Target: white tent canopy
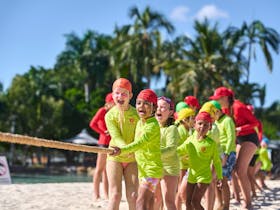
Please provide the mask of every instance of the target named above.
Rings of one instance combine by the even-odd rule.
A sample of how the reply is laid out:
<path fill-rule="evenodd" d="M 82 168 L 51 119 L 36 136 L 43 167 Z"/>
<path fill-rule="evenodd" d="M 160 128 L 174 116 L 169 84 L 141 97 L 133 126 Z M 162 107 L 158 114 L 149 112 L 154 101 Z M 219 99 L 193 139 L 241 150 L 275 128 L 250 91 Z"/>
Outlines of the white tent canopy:
<path fill-rule="evenodd" d="M 77 144 L 90 145 L 98 145 L 98 140 L 90 135 L 87 131 L 86 129 L 83 129 L 80 133 L 73 137 L 65 140 L 65 142 L 73 143 Z"/>

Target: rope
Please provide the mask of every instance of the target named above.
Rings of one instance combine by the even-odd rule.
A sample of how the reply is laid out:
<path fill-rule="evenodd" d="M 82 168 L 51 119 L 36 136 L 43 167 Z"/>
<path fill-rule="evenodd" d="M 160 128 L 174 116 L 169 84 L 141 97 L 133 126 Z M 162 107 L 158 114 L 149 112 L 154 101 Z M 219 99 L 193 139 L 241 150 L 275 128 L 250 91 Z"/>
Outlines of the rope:
<path fill-rule="evenodd" d="M 106 148 L 102 148 L 94 146 L 78 145 L 79 144 L 68 143 L 52 140 L 48 140 L 40 138 L 27 136 L 16 134 L 6 133 L 0 132 L 0 142 L 6 142 L 19 144 L 23 144 L 40 147 L 54 148 L 59 149 L 77 151 L 81 152 L 96 153 L 102 153 L 107 154 L 111 153 L 114 149 Z"/>

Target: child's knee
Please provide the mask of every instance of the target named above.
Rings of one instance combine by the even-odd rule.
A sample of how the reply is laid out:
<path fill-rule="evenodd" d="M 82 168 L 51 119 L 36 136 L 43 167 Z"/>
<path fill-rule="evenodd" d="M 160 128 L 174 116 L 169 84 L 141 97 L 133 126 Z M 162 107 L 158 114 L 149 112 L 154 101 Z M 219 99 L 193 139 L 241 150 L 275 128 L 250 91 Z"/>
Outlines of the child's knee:
<path fill-rule="evenodd" d="M 110 199 L 111 199 L 115 201 L 120 201 L 122 196 L 122 194 L 118 192 L 114 192 L 110 194 Z"/>
<path fill-rule="evenodd" d="M 134 191 L 130 193 L 127 193 L 126 197 L 128 202 L 136 202 L 137 198 L 137 192 Z"/>

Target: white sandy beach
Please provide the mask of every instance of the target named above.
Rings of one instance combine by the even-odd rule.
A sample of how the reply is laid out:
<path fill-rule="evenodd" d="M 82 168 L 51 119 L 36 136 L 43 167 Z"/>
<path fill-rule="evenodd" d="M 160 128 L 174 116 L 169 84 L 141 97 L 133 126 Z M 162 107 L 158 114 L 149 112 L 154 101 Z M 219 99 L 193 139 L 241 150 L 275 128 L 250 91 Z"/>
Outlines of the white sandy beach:
<path fill-rule="evenodd" d="M 92 183 L 62 183 L 58 184 L 22 184 L 0 185 L 0 210 L 71 210 L 95 210 L 106 209 L 107 201 L 103 200 L 95 203 L 92 202 Z M 258 197 L 254 201 L 254 209 L 280 209 L 280 180 L 268 180 L 267 184 L 270 190 L 266 190 L 262 193 L 258 193 Z M 124 194 L 123 192 L 123 198 L 121 203 L 120 210 L 126 210 L 128 209 Z M 231 203 L 231 209 L 240 209 L 238 206 Z"/>

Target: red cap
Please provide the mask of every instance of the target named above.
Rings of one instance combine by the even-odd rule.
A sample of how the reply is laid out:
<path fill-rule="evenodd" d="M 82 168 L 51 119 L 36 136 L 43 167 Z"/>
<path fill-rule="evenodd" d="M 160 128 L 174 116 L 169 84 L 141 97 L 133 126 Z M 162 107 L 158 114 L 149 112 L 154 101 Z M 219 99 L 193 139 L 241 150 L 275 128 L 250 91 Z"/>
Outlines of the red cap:
<path fill-rule="evenodd" d="M 200 109 L 200 105 L 199 102 L 196 97 L 192 96 L 186 96 L 184 100 L 184 101 L 187 105 L 197 107 L 195 108 Z"/>
<path fill-rule="evenodd" d="M 125 78 L 120 78 L 114 81 L 116 82 L 113 83 L 112 90 L 113 90 L 118 87 L 121 88 L 128 90 L 130 92 L 132 92 L 132 86 L 130 81 Z"/>
<path fill-rule="evenodd" d="M 157 103 L 157 96 L 155 92 L 153 90 L 149 89 L 145 89 L 143 90 L 138 94 L 137 99 L 143 99 L 143 100 L 153 103 L 156 107 Z"/>
<path fill-rule="evenodd" d="M 205 112 L 201 112 L 197 114 L 195 118 L 196 121 L 201 120 L 208 121 L 206 122 L 212 123 L 212 119 L 209 113 Z"/>
<path fill-rule="evenodd" d="M 216 100 L 224 96 L 234 96 L 234 92 L 231 90 L 225 87 L 221 87 L 217 88 L 214 92 L 214 95 L 209 97 L 209 99 L 214 100 Z"/>
<path fill-rule="evenodd" d="M 112 93 L 108 93 L 105 98 L 105 102 L 108 103 L 113 102 L 113 100 Z"/>

